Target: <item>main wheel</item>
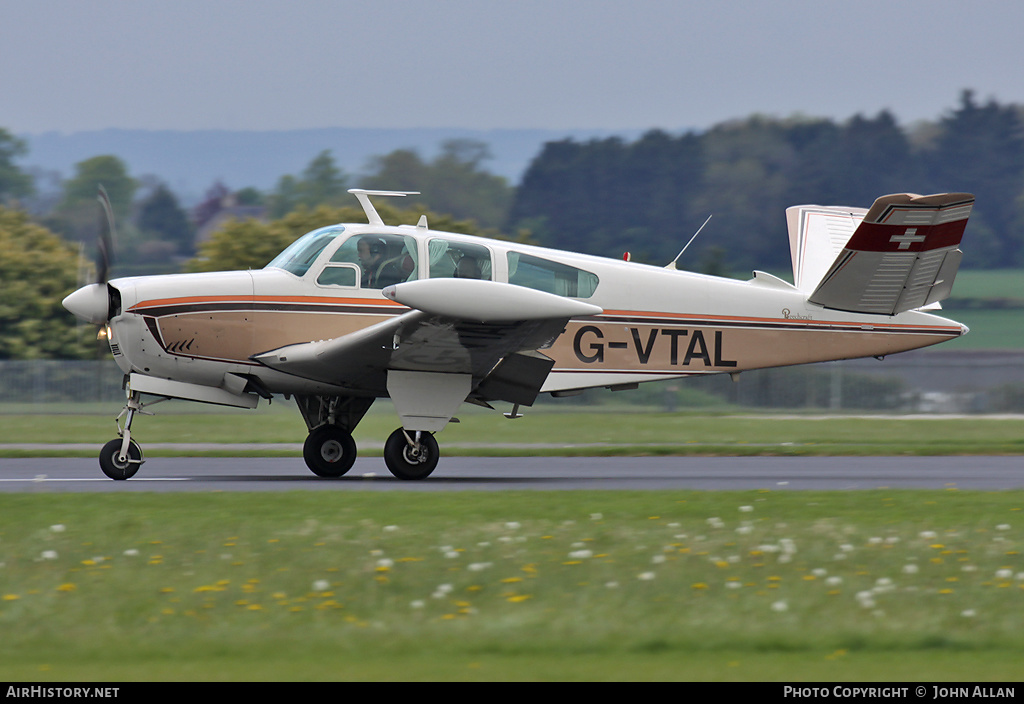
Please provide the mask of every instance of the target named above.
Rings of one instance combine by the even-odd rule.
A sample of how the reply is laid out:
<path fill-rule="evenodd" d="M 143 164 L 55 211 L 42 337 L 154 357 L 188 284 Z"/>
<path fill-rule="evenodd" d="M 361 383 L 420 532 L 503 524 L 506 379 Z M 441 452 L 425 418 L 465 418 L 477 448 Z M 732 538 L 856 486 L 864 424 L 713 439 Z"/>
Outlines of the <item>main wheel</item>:
<path fill-rule="evenodd" d="M 303 448 L 303 457 L 310 470 L 318 476 L 332 478 L 340 477 L 349 471 L 353 465 L 357 454 L 356 444 L 350 433 L 337 426 L 331 425 L 324 425 L 315 429 L 308 435 Z"/>
<path fill-rule="evenodd" d="M 399 428 L 390 435 L 384 446 L 384 457 L 386 465 L 393 475 L 404 480 L 419 480 L 428 477 L 436 467 L 439 459 L 439 446 L 432 434 L 410 432 L 409 436 L 416 442 L 410 443 L 403 428 Z"/>
<path fill-rule="evenodd" d="M 99 462 L 101 469 L 105 475 L 114 480 L 125 480 L 135 475 L 143 461 L 141 447 L 133 440 L 129 440 L 128 453 L 124 461 L 119 460 L 121 451 L 122 439 L 118 438 L 110 441 L 103 446 L 99 456 Z"/>

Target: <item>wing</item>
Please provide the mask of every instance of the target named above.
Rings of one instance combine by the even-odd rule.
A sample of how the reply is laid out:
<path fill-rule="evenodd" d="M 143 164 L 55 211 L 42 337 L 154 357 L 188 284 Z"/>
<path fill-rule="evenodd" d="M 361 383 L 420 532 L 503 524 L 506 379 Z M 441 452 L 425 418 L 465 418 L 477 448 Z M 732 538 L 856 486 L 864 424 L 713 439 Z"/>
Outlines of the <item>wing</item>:
<path fill-rule="evenodd" d="M 397 284 L 384 289 L 384 295 L 411 308 L 408 312 L 338 339 L 295 344 L 252 356 L 254 360 L 279 371 L 363 393 L 381 395 L 387 392 L 389 372 L 419 372 L 470 376 L 471 398 L 527 404 L 532 403 L 554 362 L 536 351 L 550 345 L 562 332 L 570 317 L 599 314 L 603 309 L 584 302 L 509 284 L 467 279 L 428 279 Z"/>
<path fill-rule="evenodd" d="M 958 247 L 974 202 L 973 194 L 948 193 L 925 196 L 898 194 L 881 197 L 875 201 L 809 298 L 810 302 L 829 308 L 856 312 L 892 315 L 940 301 L 948 297 L 962 254 Z"/>

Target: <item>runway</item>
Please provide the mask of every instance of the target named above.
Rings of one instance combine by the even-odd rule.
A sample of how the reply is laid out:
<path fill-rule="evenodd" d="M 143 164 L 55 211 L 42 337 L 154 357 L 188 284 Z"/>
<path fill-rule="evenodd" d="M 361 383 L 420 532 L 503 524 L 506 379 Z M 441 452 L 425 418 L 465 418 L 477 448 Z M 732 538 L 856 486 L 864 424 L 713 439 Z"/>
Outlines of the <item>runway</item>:
<path fill-rule="evenodd" d="M 0 459 L 0 493 L 36 492 L 217 492 L 314 490 L 319 491 L 389 491 L 604 490 L 863 490 L 885 488 L 955 489 L 997 491 L 1024 488 L 1024 458 L 1017 456 L 975 456 L 967 457 L 568 457 L 510 458 L 444 457 L 432 476 L 422 481 L 401 481 L 391 476 L 380 458 L 360 458 L 346 477 L 325 480 L 312 475 L 299 458 L 149 458 L 135 477 L 126 481 L 113 481 L 102 475 L 95 458 L 44 458 Z"/>

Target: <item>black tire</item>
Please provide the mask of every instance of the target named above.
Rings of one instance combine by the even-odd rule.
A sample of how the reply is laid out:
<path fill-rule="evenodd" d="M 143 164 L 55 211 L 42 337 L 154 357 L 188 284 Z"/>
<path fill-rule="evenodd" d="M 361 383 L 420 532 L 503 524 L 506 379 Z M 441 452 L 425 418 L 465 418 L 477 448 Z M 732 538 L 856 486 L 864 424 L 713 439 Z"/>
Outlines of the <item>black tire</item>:
<path fill-rule="evenodd" d="M 350 433 L 337 426 L 324 425 L 315 429 L 308 435 L 303 448 L 303 457 L 309 469 L 318 476 L 328 478 L 341 477 L 350 470 L 355 461 L 357 453 L 356 444 Z"/>
<path fill-rule="evenodd" d="M 439 449 L 437 441 L 432 434 L 425 432 L 420 434 L 419 448 L 415 448 L 408 443 L 403 428 L 399 428 L 390 435 L 385 444 L 384 451 L 384 457 L 386 465 L 393 475 L 400 479 L 407 480 L 420 480 L 428 477 L 437 466 L 439 458 Z M 415 435 L 410 431 L 410 436 Z"/>
<path fill-rule="evenodd" d="M 129 440 L 128 455 L 124 462 L 119 462 L 119 456 L 121 451 L 122 439 L 118 438 L 110 441 L 102 447 L 99 457 L 100 468 L 105 475 L 114 480 L 126 480 L 135 475 L 142 463 L 142 450 L 134 440 Z"/>

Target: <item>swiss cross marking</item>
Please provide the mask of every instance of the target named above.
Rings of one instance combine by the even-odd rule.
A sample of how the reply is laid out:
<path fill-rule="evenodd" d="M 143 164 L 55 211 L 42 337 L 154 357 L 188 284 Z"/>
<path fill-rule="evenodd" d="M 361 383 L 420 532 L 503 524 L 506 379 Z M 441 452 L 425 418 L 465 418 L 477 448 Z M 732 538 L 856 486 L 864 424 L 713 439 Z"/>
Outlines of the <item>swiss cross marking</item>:
<path fill-rule="evenodd" d="M 916 235 L 917 228 L 908 228 L 903 235 L 894 235 L 890 238 L 890 242 L 899 244 L 898 249 L 901 250 L 907 250 L 912 243 L 919 243 L 925 241 L 925 235 Z"/>

